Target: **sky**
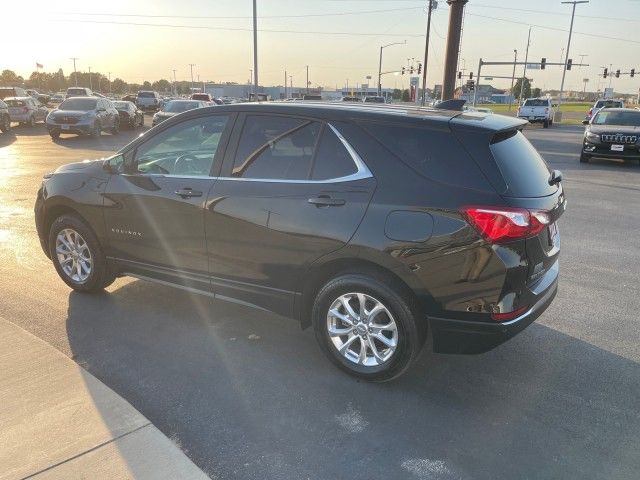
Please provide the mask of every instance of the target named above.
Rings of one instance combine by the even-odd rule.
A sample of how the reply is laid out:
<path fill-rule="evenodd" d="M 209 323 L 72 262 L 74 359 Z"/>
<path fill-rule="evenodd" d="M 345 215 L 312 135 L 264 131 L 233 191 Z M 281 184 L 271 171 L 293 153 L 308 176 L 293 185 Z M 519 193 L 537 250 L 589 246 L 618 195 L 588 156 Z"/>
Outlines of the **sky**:
<path fill-rule="evenodd" d="M 47 72 L 62 68 L 67 76 L 73 69 L 72 57 L 78 57 L 76 69 L 98 71 L 132 82 L 172 77 L 175 68 L 177 80 L 190 80 L 190 63 L 195 64 L 193 76 L 203 81 L 246 83 L 253 65 L 252 0 L 114 0 L 102 2 L 31 0 L 28 15 L 19 1 L 3 5 L 3 19 L 28 18 L 29 28 L 21 21 L 4 21 L 4 37 L 15 43 L 15 47 L 3 48 L 0 57 L 0 69 L 11 69 L 24 76 L 30 75 L 39 61 Z M 312 85 L 331 89 L 376 81 L 380 47 L 389 43 L 407 41 L 384 49 L 382 70 L 399 70 L 414 58 L 416 63 L 424 56 L 427 0 L 257 0 L 259 84 L 264 85 L 283 85 L 285 72 L 293 77 L 294 86 L 304 86 L 307 64 Z M 478 61 L 511 61 L 516 48 L 519 62 L 524 60 L 528 29 L 532 26 L 529 61 L 559 62 L 567 42 L 572 7 L 557 0 L 469 0 L 466 8 L 459 66 L 477 73 Z M 637 93 L 640 86 L 640 74 L 604 80 L 600 77 L 603 65 L 626 73 L 633 67 L 640 73 L 640 0 L 592 0 L 577 7 L 570 53 L 573 63 L 589 63 L 588 67 L 574 67 L 566 74 L 565 89 L 582 91 L 584 78 L 588 78 L 587 91 L 612 85 L 617 92 Z M 429 86 L 442 83 L 444 56 L 449 10 L 445 0 L 440 0 L 433 15 L 427 81 Z M 559 88 L 562 68 L 549 66 L 546 70 L 528 71 L 534 85 L 543 89 Z M 409 75 L 387 74 L 381 79 L 384 87 L 408 88 Z M 485 66 L 483 76 L 510 76 L 512 68 Z M 487 81 L 498 88 L 509 88 L 510 80 Z"/>

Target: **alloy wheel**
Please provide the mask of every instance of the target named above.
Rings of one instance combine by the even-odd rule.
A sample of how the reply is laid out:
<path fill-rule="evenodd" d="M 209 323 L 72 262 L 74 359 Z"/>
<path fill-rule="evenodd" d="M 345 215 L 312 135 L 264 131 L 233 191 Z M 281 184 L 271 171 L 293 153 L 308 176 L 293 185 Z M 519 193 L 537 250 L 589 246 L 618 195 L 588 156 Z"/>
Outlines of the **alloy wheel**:
<path fill-rule="evenodd" d="M 327 314 L 327 331 L 333 345 L 341 356 L 353 363 L 365 366 L 377 366 L 388 362 L 394 354 L 398 345 L 398 328 L 393 316 L 384 304 L 372 296 L 360 292 L 341 295 L 331 305 Z"/>
<path fill-rule="evenodd" d="M 82 283 L 86 282 L 92 272 L 93 260 L 88 244 L 82 236 L 76 231 L 70 228 L 65 228 L 59 232 L 56 238 L 56 253 L 59 264 L 64 273 L 72 280 L 78 283 Z"/>

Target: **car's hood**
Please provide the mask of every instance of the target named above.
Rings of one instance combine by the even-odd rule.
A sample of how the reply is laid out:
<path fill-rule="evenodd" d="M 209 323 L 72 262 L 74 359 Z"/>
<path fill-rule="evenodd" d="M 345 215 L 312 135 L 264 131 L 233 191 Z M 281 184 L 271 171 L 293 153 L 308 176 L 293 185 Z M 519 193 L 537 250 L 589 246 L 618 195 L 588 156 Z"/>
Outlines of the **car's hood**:
<path fill-rule="evenodd" d="M 624 134 L 640 134 L 640 126 L 627 126 L 605 125 L 596 125 L 592 124 L 589 128 L 590 131 L 595 134 L 607 133 L 611 133 L 615 134 L 619 133 Z"/>
<path fill-rule="evenodd" d="M 67 173 L 83 171 L 90 171 L 95 169 L 99 169 L 101 170 L 104 163 L 104 159 L 99 159 L 97 160 L 85 160 L 80 162 L 76 162 L 63 165 L 57 168 L 53 173 Z"/>
<path fill-rule="evenodd" d="M 86 111 L 66 110 L 56 109 L 51 112 L 52 115 L 57 116 L 79 117 L 87 113 L 93 112 L 90 110 L 91 111 Z"/>

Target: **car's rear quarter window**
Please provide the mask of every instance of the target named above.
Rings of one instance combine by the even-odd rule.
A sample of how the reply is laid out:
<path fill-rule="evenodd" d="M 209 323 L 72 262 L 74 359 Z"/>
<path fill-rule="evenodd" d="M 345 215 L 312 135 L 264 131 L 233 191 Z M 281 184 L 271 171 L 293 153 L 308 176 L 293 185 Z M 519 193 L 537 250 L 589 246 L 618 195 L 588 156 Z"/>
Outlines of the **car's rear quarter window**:
<path fill-rule="evenodd" d="M 491 152 L 507 186 L 507 190 L 503 195 L 515 197 L 540 197 L 554 194 L 558 187 L 554 185 L 549 185 L 550 172 L 544 160 L 523 134 L 519 131 L 514 130 L 509 132 L 502 132 L 495 135 L 490 146 Z"/>

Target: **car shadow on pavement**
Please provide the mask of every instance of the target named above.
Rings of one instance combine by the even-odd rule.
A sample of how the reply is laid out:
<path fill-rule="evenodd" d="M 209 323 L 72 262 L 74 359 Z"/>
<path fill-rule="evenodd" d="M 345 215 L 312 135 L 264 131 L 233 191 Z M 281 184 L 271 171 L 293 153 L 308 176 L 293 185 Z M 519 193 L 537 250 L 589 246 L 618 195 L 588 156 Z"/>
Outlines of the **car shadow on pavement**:
<path fill-rule="evenodd" d="M 17 138 L 15 134 L 12 129 L 5 133 L 0 133 L 0 148 L 11 145 L 12 144 L 17 140 Z"/>
<path fill-rule="evenodd" d="M 640 468 L 640 412 L 640 371 L 639 364 L 537 323 L 501 347 L 480 356 L 444 356 L 424 351 L 416 364 L 401 379 L 380 385 L 354 380 L 331 365 L 317 348 L 311 329 L 302 332 L 295 321 L 149 283 L 121 279 L 104 294 L 90 295 L 73 292 L 69 298 L 67 331 L 73 359 L 129 401 L 169 437 L 175 440 L 198 466 L 214 478 L 348 478 L 355 479 L 388 478 L 493 479 L 506 478 L 634 478 Z"/>

